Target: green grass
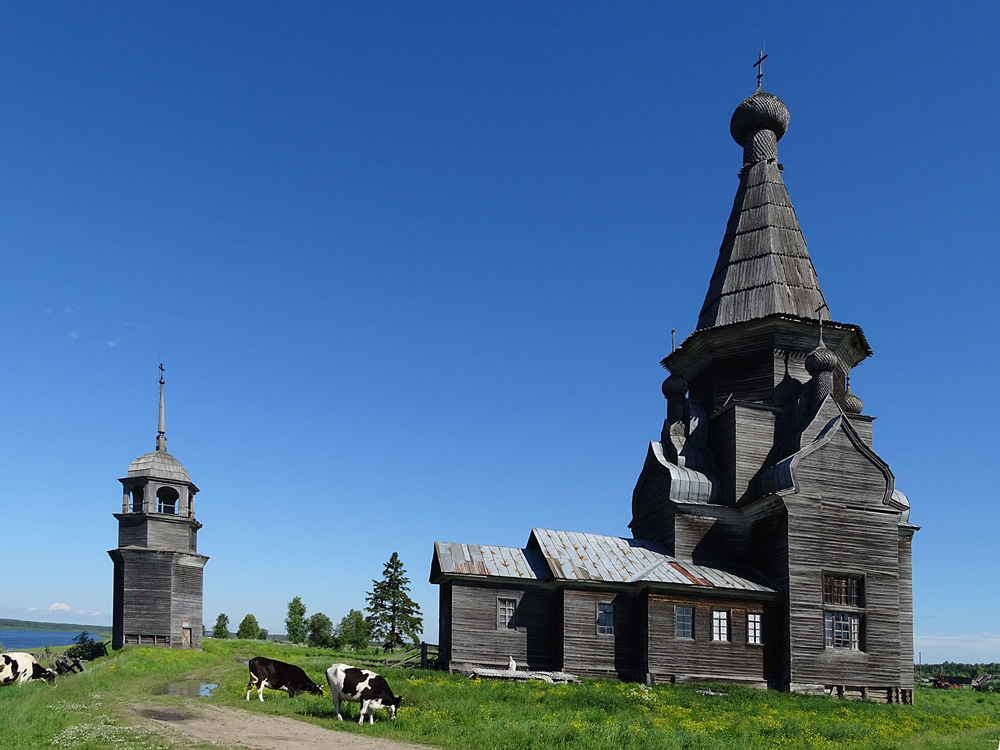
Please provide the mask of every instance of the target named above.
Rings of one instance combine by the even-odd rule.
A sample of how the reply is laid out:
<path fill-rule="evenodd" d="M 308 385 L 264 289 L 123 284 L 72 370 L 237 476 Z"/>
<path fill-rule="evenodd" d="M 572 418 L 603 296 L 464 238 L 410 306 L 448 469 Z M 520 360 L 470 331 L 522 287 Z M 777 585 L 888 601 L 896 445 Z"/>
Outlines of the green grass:
<path fill-rule="evenodd" d="M 733 686 L 716 686 L 727 696 L 701 696 L 697 686 L 643 686 L 604 680 L 561 686 L 480 681 L 429 671 L 382 670 L 396 692 L 405 697 L 397 722 L 388 722 L 380 711 L 374 726 L 357 726 L 358 705 L 347 703 L 344 722 L 336 722 L 330 698 L 304 695 L 291 700 L 283 693 L 265 690 L 265 703 L 244 700 L 248 669 L 235 660 L 261 654 L 299 664 L 317 681 L 322 681 L 325 668 L 335 661 L 361 662 L 356 657 L 323 650 L 249 641 L 207 641 L 203 653 L 134 647 L 89 665 L 85 673 L 59 679 L 53 689 L 42 683 L 0 689 L 0 745 L 5 748 L 82 748 L 86 750 L 167 750 L 169 742 L 134 727 L 128 705 L 190 705 L 195 700 L 152 693 L 174 679 L 198 678 L 220 684 L 212 698 L 197 700 L 261 714 L 289 716 L 331 729 L 446 747 L 515 750 L 559 748 L 649 750 L 680 750 L 770 748 L 855 748 L 862 750 L 996 748 L 1000 737 L 1000 694 L 918 688 L 915 706 L 889 706 L 768 692 Z"/>

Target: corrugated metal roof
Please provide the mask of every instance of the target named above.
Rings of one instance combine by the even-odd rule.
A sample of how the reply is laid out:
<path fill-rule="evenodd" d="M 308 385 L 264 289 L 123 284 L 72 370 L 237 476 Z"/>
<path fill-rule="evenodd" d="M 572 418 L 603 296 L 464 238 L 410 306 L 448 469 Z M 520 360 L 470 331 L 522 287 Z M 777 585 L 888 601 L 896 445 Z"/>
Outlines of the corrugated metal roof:
<path fill-rule="evenodd" d="M 652 541 L 576 532 L 561 531 L 535 528 L 532 532 L 529 548 L 536 545 L 557 579 L 598 581 L 617 583 L 654 582 L 761 592 L 772 592 L 767 586 L 723 570 L 694 564 L 668 555 L 663 547 Z"/>
<path fill-rule="evenodd" d="M 733 573 L 680 560 L 667 554 L 663 547 L 652 541 L 584 533 L 543 529 L 532 529 L 527 549 L 509 547 L 441 542 L 435 542 L 435 556 L 441 573 L 532 580 L 548 580 L 587 581 L 613 583 L 656 583 L 770 593 L 773 589 Z"/>
<path fill-rule="evenodd" d="M 548 580 L 552 577 L 548 567 L 540 554 L 534 550 L 488 545 L 435 542 L 435 553 L 441 573 L 487 576 L 536 580 Z"/>

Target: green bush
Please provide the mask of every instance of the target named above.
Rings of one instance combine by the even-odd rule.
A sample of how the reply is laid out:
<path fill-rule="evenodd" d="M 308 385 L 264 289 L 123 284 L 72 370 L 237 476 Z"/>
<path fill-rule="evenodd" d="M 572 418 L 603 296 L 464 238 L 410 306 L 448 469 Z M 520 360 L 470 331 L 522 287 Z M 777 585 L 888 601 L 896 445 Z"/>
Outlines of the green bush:
<path fill-rule="evenodd" d="M 78 658 L 87 661 L 96 659 L 106 654 L 106 648 L 103 643 L 94 640 L 87 631 L 82 631 L 74 640 L 75 644 L 66 650 L 66 656 L 73 658 Z"/>

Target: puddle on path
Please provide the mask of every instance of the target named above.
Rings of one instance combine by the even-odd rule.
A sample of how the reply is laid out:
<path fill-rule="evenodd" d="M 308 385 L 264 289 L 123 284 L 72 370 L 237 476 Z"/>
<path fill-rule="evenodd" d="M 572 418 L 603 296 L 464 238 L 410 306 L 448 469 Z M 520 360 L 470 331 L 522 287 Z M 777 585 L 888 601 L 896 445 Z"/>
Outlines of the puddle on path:
<path fill-rule="evenodd" d="M 177 695 L 194 698 L 206 697 L 210 697 L 213 691 L 218 687 L 217 683 L 204 681 L 196 679 L 190 680 L 183 680 L 170 683 L 154 691 L 154 694 L 161 695 Z"/>

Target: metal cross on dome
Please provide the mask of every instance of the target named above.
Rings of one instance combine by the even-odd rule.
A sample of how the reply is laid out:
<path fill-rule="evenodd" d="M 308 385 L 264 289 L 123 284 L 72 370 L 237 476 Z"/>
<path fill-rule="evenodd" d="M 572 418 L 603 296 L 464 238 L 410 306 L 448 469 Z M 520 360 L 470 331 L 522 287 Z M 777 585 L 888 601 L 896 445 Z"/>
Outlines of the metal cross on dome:
<path fill-rule="evenodd" d="M 763 62 L 768 56 L 762 49 L 759 53 L 759 59 L 754 63 L 753 67 L 758 68 L 757 77 L 757 88 L 760 89 L 762 84 L 763 72 Z"/>

